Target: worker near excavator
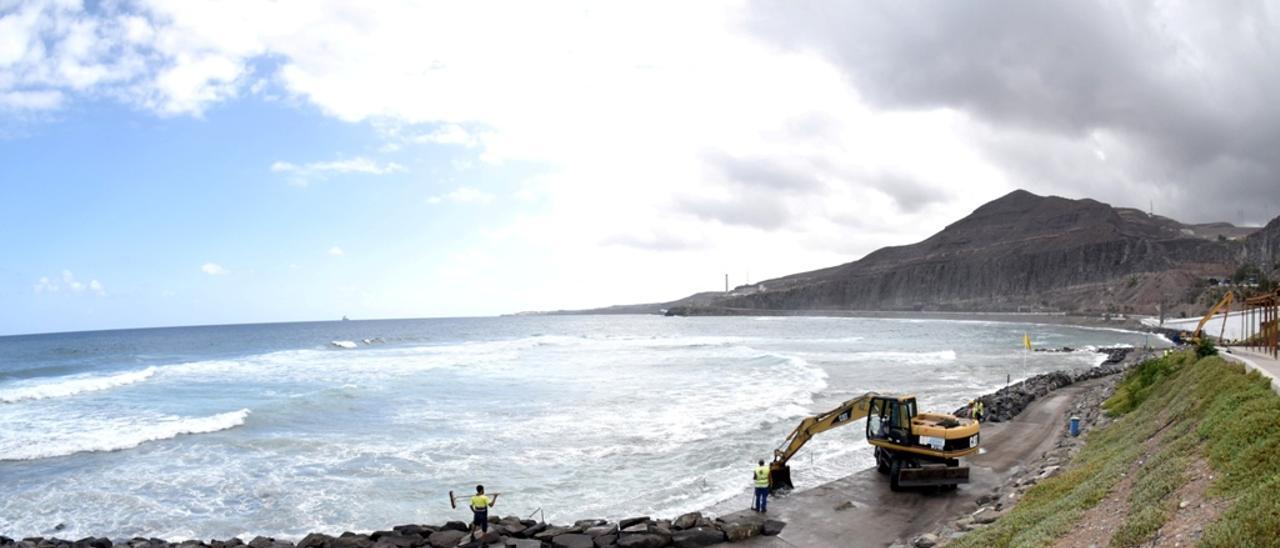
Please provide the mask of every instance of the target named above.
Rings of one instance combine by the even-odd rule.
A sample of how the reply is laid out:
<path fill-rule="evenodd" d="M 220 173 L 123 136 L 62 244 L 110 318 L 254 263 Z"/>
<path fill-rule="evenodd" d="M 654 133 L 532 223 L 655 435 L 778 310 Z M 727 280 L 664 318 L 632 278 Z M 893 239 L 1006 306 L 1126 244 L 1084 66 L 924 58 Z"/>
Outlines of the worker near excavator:
<path fill-rule="evenodd" d="M 973 418 L 979 422 L 983 422 L 985 415 L 985 407 L 983 401 L 979 399 L 975 401 L 975 412 Z"/>
<path fill-rule="evenodd" d="M 753 472 L 754 488 L 754 497 L 752 509 L 758 512 L 766 512 L 770 483 L 770 470 L 762 458 Z"/>
<path fill-rule="evenodd" d="M 470 506 L 473 513 L 473 521 L 471 527 L 471 532 L 473 536 L 477 528 L 483 533 L 487 533 L 488 519 L 487 510 L 496 503 L 496 495 L 491 499 L 484 494 L 484 489 L 483 485 L 476 485 L 476 495 L 471 497 Z"/>

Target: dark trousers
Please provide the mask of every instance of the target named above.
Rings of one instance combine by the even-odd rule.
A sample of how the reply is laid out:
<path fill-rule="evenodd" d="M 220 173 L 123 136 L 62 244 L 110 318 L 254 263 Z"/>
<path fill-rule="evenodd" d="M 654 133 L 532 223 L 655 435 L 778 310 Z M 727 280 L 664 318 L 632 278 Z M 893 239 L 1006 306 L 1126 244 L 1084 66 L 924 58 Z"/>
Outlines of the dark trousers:
<path fill-rule="evenodd" d="M 767 501 L 769 493 L 769 488 L 765 487 L 756 487 L 754 493 L 753 509 L 764 513 L 767 509 Z"/>
<path fill-rule="evenodd" d="M 473 526 L 478 527 L 483 532 L 487 532 L 488 521 L 487 516 L 487 509 L 485 510 L 473 510 L 474 515 L 473 520 Z"/>

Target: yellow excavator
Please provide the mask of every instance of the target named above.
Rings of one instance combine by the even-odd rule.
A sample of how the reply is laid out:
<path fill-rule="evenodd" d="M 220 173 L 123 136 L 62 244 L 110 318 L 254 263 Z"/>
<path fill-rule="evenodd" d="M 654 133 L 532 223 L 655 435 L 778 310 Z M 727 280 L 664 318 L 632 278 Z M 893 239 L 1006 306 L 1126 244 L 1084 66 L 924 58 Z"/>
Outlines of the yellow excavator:
<path fill-rule="evenodd" d="M 1189 335 L 1184 335 L 1182 338 L 1192 344 L 1198 344 L 1203 335 L 1203 329 L 1205 325 L 1225 307 L 1225 313 L 1218 339 L 1221 342 L 1225 333 L 1225 328 L 1230 312 L 1230 308 L 1235 298 L 1234 291 L 1228 290 L 1220 301 L 1211 308 L 1203 317 L 1198 324 L 1195 330 Z"/>
<path fill-rule="evenodd" d="M 977 453 L 979 444 L 979 425 L 977 421 L 946 414 L 918 413 L 915 396 L 885 396 L 870 391 L 862 396 L 846 401 L 830 411 L 805 418 L 788 436 L 782 445 L 774 451 L 774 458 L 770 466 L 771 491 L 793 489 L 788 462 L 814 435 L 867 417 L 866 440 L 874 446 L 878 471 L 889 475 L 891 490 L 898 491 L 906 488 L 928 486 L 949 490 L 969 481 L 969 467 L 960 465 L 959 459 Z"/>

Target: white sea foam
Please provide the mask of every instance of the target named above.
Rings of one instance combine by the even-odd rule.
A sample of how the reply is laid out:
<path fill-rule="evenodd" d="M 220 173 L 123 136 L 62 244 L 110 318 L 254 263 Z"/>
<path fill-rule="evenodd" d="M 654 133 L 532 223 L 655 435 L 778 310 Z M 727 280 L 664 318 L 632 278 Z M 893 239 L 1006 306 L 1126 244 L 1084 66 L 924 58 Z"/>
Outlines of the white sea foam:
<path fill-rule="evenodd" d="M 0 402 L 7 403 L 63 397 L 89 392 L 104 390 L 140 382 L 152 377 L 156 372 L 156 367 L 148 367 L 145 369 L 106 376 L 87 376 L 81 375 L 42 380 L 32 384 L 13 384 L 0 391 Z"/>
<path fill-rule="evenodd" d="M 76 426 L 54 431 L 19 433 L 0 437 L 0 460 L 32 460 L 63 456 L 86 452 L 116 451 L 133 448 L 147 442 L 171 439 L 181 435 L 209 433 L 228 429 L 243 425 L 250 412 L 247 408 L 236 411 L 196 418 L 169 416 L 143 422 L 133 422 L 126 419 L 103 420 L 95 423 L 78 422 Z"/>
<path fill-rule="evenodd" d="M 917 352 L 883 351 L 877 351 L 855 352 L 848 355 L 853 359 L 893 361 L 914 364 L 930 364 L 954 361 L 958 358 L 955 350 L 945 350 L 943 351 Z"/>

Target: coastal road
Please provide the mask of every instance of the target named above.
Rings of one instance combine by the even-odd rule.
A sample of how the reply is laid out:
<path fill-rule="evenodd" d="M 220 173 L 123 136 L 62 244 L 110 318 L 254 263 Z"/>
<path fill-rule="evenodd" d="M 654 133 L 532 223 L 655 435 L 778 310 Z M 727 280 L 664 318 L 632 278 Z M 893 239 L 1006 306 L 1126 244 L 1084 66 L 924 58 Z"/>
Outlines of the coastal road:
<path fill-rule="evenodd" d="M 1011 422 L 984 424 L 982 428 L 982 454 L 968 460 L 971 471 L 971 482 L 950 493 L 932 494 L 891 491 L 886 477 L 871 468 L 811 489 L 771 498 L 767 517 L 787 522 L 785 529 L 777 537 L 760 537 L 732 545 L 756 548 L 794 547 L 882 547 L 898 541 L 908 542 L 913 536 L 929 531 L 962 513 L 975 511 L 977 496 L 989 493 L 1027 463 L 1034 461 L 1053 447 L 1065 429 L 1071 403 L 1077 394 L 1103 381 L 1097 378 L 1060 389 L 1034 402 Z M 758 515 L 748 510 L 720 517 L 731 522 L 737 515 L 749 520 Z M 750 496 L 743 494 L 743 506 L 750 506 Z M 853 507 L 840 510 L 835 508 L 852 503 Z"/>

